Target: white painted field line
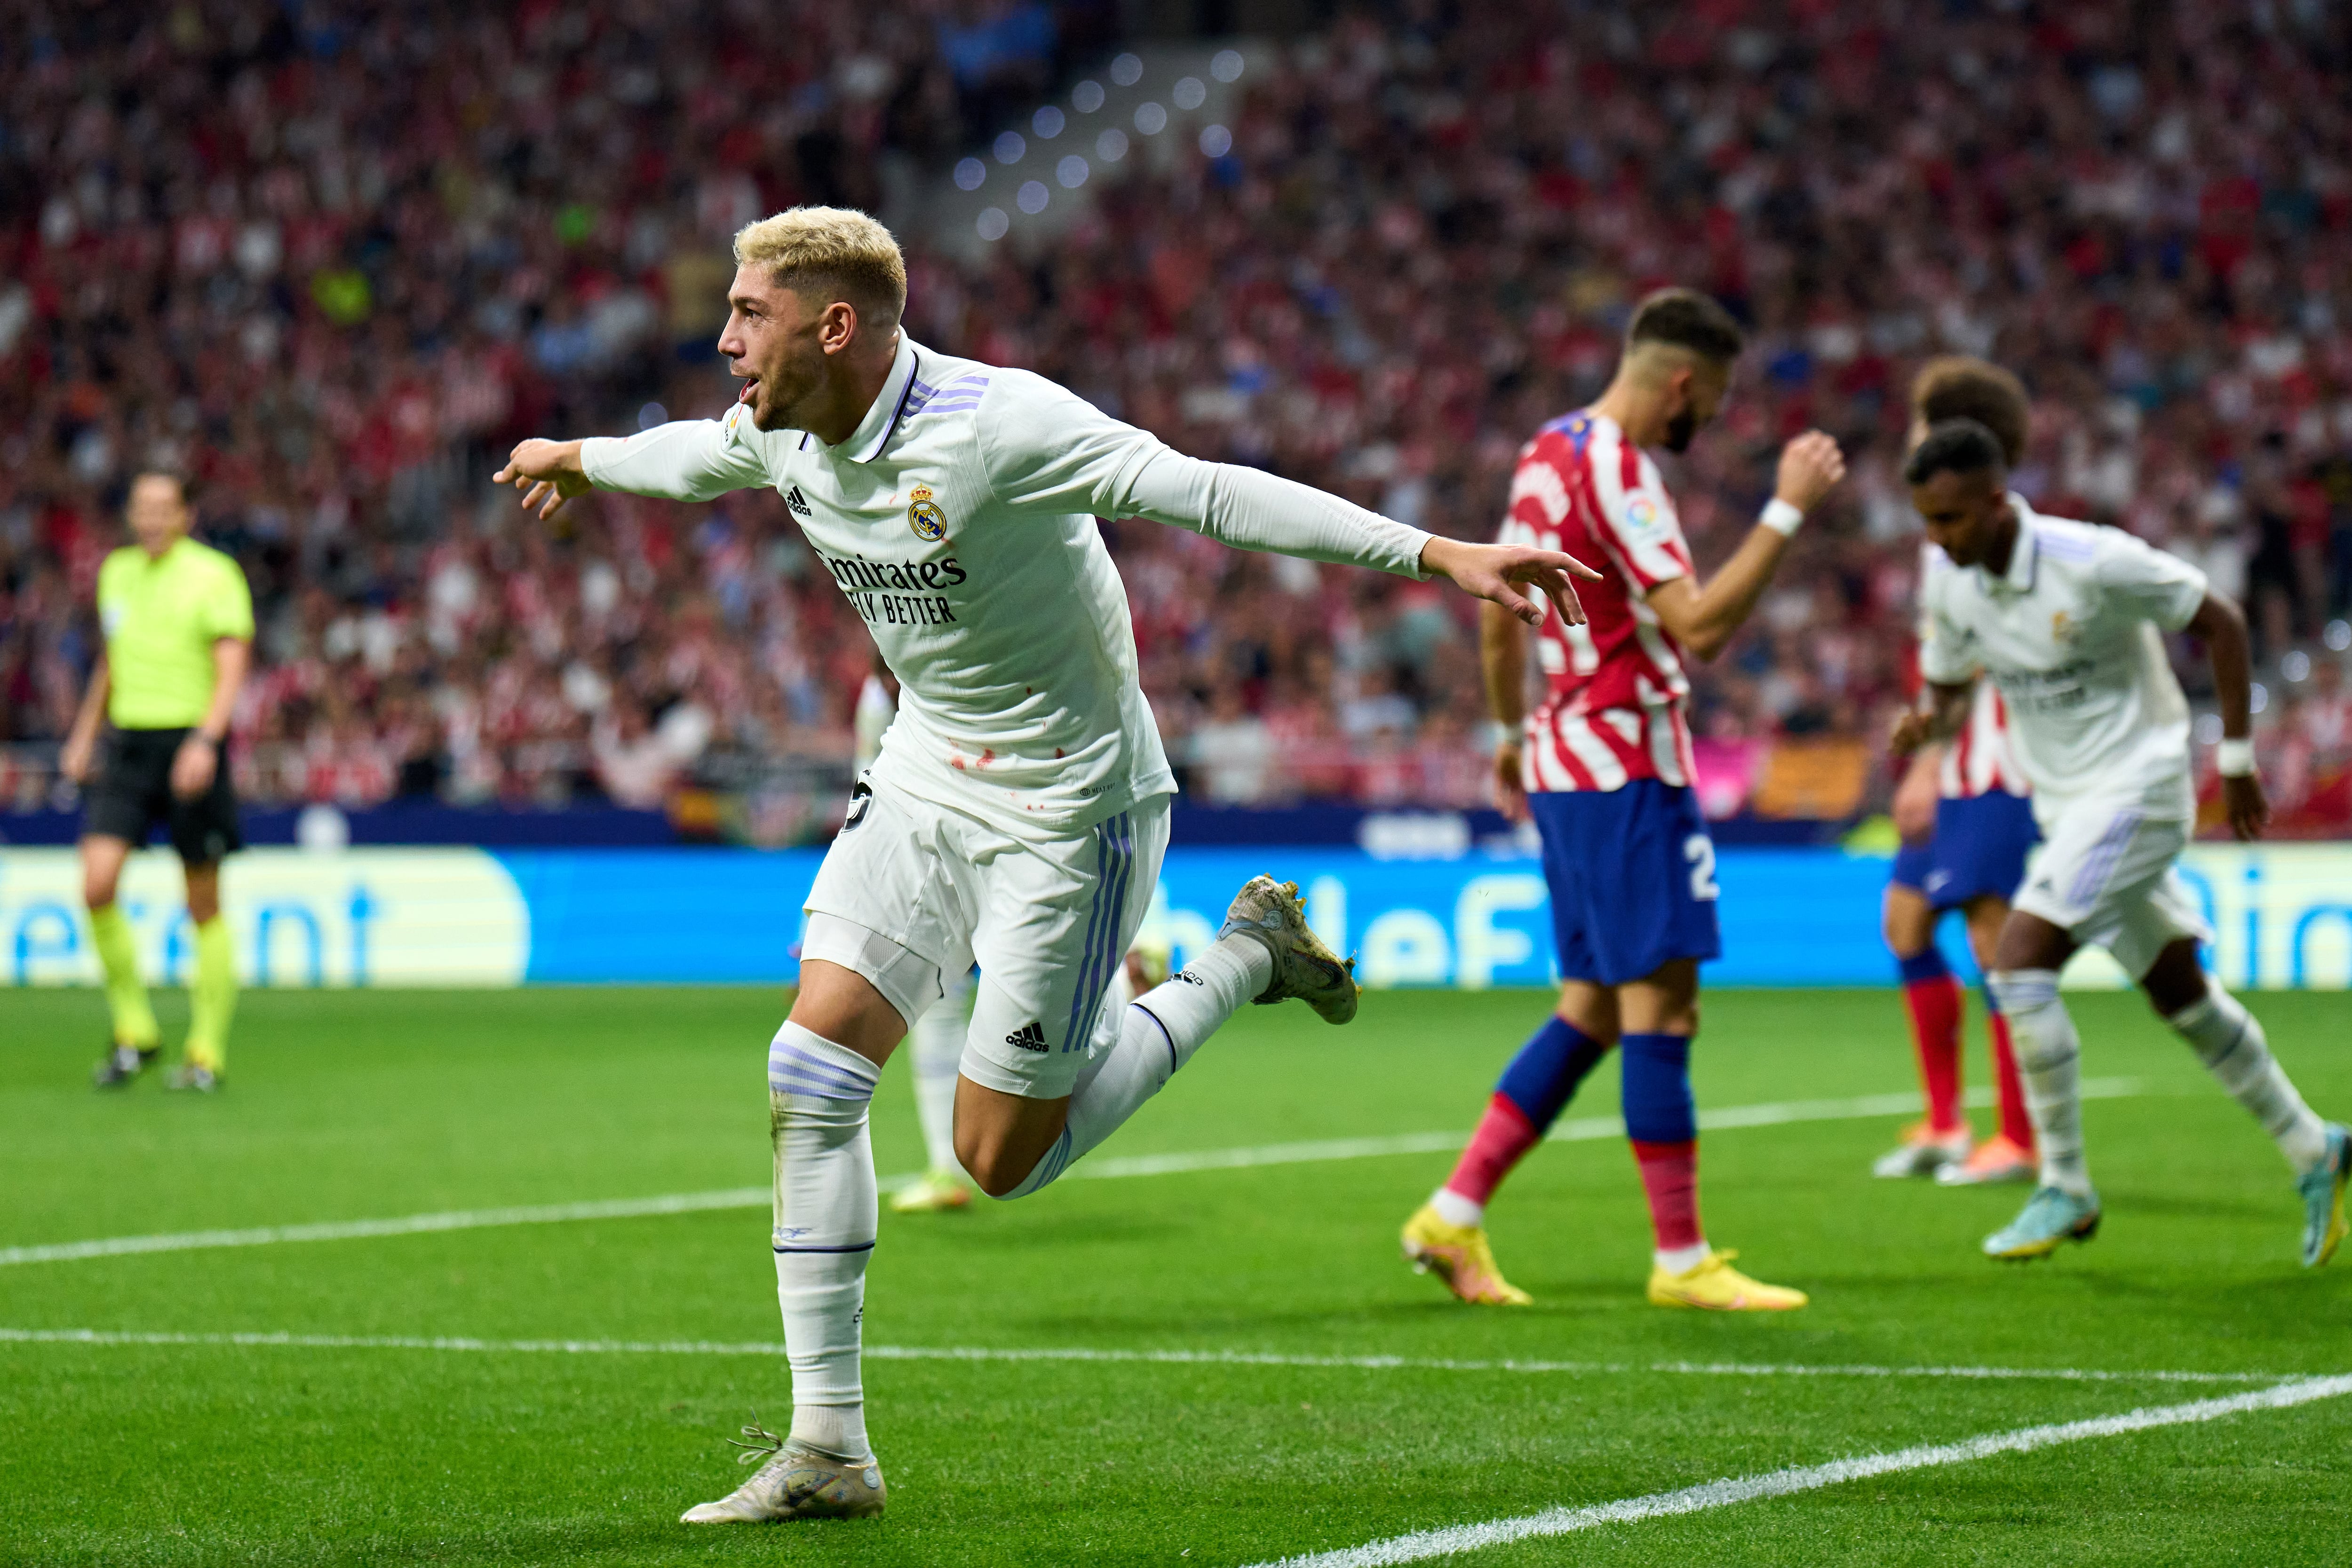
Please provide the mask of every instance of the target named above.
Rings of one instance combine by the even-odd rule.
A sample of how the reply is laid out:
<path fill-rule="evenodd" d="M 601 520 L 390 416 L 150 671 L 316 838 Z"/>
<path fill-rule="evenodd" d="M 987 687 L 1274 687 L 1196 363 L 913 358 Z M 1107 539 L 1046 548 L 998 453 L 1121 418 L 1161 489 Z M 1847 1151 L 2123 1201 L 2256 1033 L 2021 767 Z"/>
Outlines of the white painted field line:
<path fill-rule="evenodd" d="M 766 1186 L 645 1197 L 442 1212 L 378 1218 L 127 1237 L 0 1248 L 0 1267 L 78 1260 L 122 1255 L 378 1238 L 496 1227 L 643 1218 L 769 1206 L 772 1195 Z M 1073 1168 L 1064 1179 L 1113 1179 L 1447 1151 L 1460 1147 L 1466 1133 L 1433 1132 L 1283 1144 L 1087 1161 Z M 1895 1093 L 1845 1099 L 1771 1103 L 1701 1111 L 1697 1122 L 1705 1131 L 1906 1114 L 1919 1108 L 1916 1093 Z M 1549 1141 L 1570 1142 L 1613 1139 L 1623 1135 L 1618 1118 L 1586 1118 L 1558 1123 Z M 2143 1092 L 2138 1079 L 2087 1079 L 2080 1088 L 2085 1099 L 2134 1097 Z M 919 1178 L 904 1175 L 883 1179 L 887 1191 Z"/>
<path fill-rule="evenodd" d="M 119 1255 L 373 1238 L 494 1227 L 646 1217 L 768 1206 L 773 1200 L 770 1187 L 761 1186 L 646 1197 L 435 1213 L 370 1219 L 116 1238 L 0 1249 L 0 1266 L 81 1260 Z"/>
<path fill-rule="evenodd" d="M 1703 1511 L 1743 1502 L 1786 1496 L 1887 1474 L 1976 1461 L 2000 1454 L 2027 1452 L 2059 1445 L 2175 1426 L 2206 1422 L 2257 1411 L 2283 1409 L 2352 1394 L 2352 1376 L 2330 1376 L 2178 1405 L 2137 1409 L 2116 1416 L 2015 1429 L 1945 1445 L 1923 1446 L 1745 1477 L 1727 1478 L 1685 1489 L 1578 1508 L 1558 1507 L 1517 1517 L 1418 1532 L 1342 1550 L 1286 1557 L 1256 1568 L 1384 1568 L 1539 1537 L 1562 1535 L 1602 1526 Z"/>
<path fill-rule="evenodd" d="M 1433 1132 L 1083 1161 L 1061 1179 L 1106 1179 L 1456 1150 L 1468 1135 L 1460 1132 Z M 1922 1101 L 1915 1092 L 1846 1098 L 1771 1103 L 1699 1111 L 1696 1120 L 1701 1130 L 1721 1130 L 1908 1114 L 1919 1111 Z M 1617 1139 L 1623 1135 L 1622 1121 L 1615 1117 L 1566 1119 L 1555 1124 L 1546 1141 L 1562 1143 Z M 2137 1077 L 2085 1079 L 2079 1088 L 2082 1099 L 2135 1098 L 2146 1091 Z M 1992 1104 L 1991 1090 L 1980 1089 L 1967 1095 L 1967 1103 L 1979 1107 Z"/>
<path fill-rule="evenodd" d="M 868 1345 L 863 1353 L 870 1360 L 915 1362 L 1124 1364 L 1532 1375 L 1664 1375 L 1765 1378 L 1784 1376 L 2212 1384 L 2288 1382 L 2305 1375 L 2152 1370 L 1668 1362 L 1626 1363 L 1500 1359 L 1417 1358 L 1389 1355 L 1308 1355 L 1255 1352 L 1053 1347 L 944 1347 Z M 785 1347 L 773 1342 L 563 1340 L 495 1340 L 457 1336 L 320 1335 L 275 1332 L 215 1333 L 0 1328 L 0 1343 L 94 1345 L 413 1350 L 469 1353 L 782 1356 Z"/>

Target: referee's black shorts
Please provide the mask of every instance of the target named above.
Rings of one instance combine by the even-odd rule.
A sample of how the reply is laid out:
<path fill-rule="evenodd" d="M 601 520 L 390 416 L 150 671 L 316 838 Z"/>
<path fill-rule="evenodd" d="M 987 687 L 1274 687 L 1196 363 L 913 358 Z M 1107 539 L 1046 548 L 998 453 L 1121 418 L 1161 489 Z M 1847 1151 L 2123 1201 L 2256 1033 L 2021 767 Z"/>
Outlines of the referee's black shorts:
<path fill-rule="evenodd" d="M 88 791 L 84 834 L 118 837 L 142 847 L 155 824 L 164 824 L 175 851 L 187 864 L 209 864 L 243 847 L 227 758 L 223 748 L 210 789 L 194 799 L 183 799 L 171 789 L 171 772 L 174 758 L 190 727 L 110 730 L 101 750 L 97 776 Z"/>

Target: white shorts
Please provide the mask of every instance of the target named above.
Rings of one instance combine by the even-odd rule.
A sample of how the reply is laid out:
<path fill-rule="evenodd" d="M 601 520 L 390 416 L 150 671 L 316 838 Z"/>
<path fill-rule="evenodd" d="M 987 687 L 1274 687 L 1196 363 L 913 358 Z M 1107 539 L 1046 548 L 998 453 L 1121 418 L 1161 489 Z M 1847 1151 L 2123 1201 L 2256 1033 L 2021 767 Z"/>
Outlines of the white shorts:
<path fill-rule="evenodd" d="M 811 887 L 802 956 L 840 964 L 868 978 L 910 1026 L 977 959 L 971 1024 L 960 1071 L 977 1083 L 1026 1098 L 1058 1099 L 1069 1094 L 1082 1065 L 1118 1026 L 1102 1005 L 1155 892 L 1170 831 L 1170 797 L 1157 795 L 1085 830 L 1015 838 L 977 818 L 869 779 Z"/>
<path fill-rule="evenodd" d="M 2165 947 L 2185 937 L 2205 942 L 2212 938 L 2197 901 L 2174 866 L 2189 840 L 2193 824 L 2175 818 L 2150 815 L 2137 804 L 2092 800 L 2069 807 L 2045 830 L 2043 841 L 2033 850 L 2013 907 L 2065 929 L 2077 943 L 2105 948 L 2135 981 L 2144 977 Z"/>

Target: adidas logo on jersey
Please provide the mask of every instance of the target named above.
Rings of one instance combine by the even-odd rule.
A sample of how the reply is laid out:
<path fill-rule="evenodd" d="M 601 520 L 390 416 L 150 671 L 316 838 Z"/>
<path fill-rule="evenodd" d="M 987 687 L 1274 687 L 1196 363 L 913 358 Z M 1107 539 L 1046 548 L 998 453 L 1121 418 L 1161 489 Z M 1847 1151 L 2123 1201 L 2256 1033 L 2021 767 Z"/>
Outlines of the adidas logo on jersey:
<path fill-rule="evenodd" d="M 1049 1048 L 1040 1021 L 1034 1020 L 1004 1037 L 1006 1044 L 1024 1050 L 1043 1052 Z"/>
<path fill-rule="evenodd" d="M 785 502 L 790 511 L 802 517 L 813 517 L 812 511 L 796 485 L 789 490 L 785 497 Z"/>

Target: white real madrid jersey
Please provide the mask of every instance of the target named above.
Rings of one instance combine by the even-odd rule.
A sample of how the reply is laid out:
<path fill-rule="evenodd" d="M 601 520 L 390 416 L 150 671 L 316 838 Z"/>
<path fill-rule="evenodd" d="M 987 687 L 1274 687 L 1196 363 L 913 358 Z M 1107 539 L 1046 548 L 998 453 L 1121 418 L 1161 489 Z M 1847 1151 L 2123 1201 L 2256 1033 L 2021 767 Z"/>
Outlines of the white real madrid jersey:
<path fill-rule="evenodd" d="M 811 546 L 866 622 L 900 687 L 898 715 L 883 737 L 874 773 L 914 795 L 972 812 L 1010 831 L 1070 831 L 1175 787 L 1141 686 L 1125 591 L 1094 518 L 1139 517 L 1193 529 L 1228 543 L 1372 567 L 1416 578 L 1428 534 L 1260 471 L 1186 458 L 1035 374 L 935 353 L 901 334 L 889 377 L 858 428 L 837 447 L 799 430 L 761 431 L 740 402 L 721 420 L 671 423 L 631 437 L 584 442 L 583 468 L 597 486 L 694 501 L 766 484 L 779 490 Z"/>
<path fill-rule="evenodd" d="M 2005 701 L 2014 751 L 2032 785 L 2037 817 L 2047 826 L 2074 801 L 2090 799 L 2137 803 L 2152 815 L 2182 819 L 2194 816 L 2187 704 L 2165 654 L 2160 633 L 2185 628 L 2206 597 L 2206 578 L 2198 569 L 2121 530 L 2039 515 L 2012 494 L 2020 528 L 2006 572 L 1957 567 L 1939 550 L 1929 549 L 1923 585 L 1922 676 L 1939 685 L 1964 685 L 1980 666 Z"/>

